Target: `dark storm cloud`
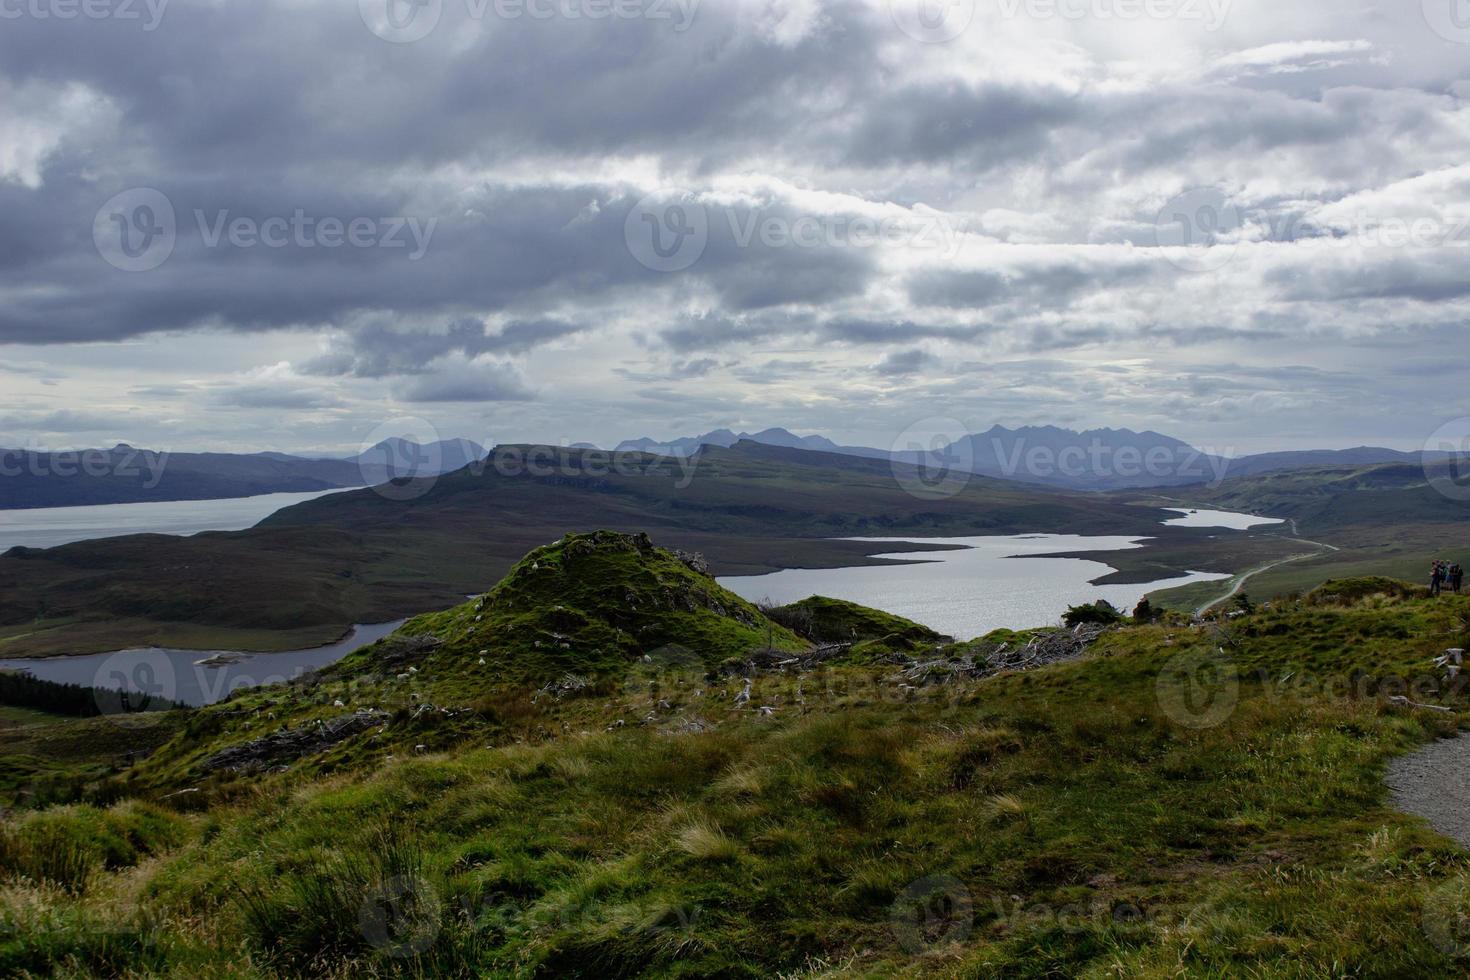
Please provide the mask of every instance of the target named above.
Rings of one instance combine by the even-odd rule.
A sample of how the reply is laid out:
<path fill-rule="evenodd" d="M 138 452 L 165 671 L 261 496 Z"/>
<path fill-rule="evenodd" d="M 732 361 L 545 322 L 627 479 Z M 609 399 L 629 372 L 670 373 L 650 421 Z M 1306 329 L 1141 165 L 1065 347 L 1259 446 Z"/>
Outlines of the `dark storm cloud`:
<path fill-rule="evenodd" d="M 372 311 L 424 314 L 534 309 L 554 292 L 590 304 L 625 286 L 669 282 L 627 260 L 621 224 L 635 197 L 608 185 L 463 188 L 405 181 L 397 168 L 492 163 L 537 154 L 656 153 L 704 167 L 786 147 L 791 155 L 878 164 L 951 153 L 997 157 L 1028 147 L 1072 112 L 1066 100 L 1042 90 L 934 85 L 895 88 L 869 70 L 893 26 L 860 5 L 832 4 L 824 12 L 832 27 L 784 45 L 743 27 L 740 11 L 707 5 L 687 34 L 640 22 L 496 21 L 464 24 L 461 5 L 446 4 L 446 20 L 430 38 L 414 45 L 387 45 L 366 31 L 351 4 L 204 4 L 179 1 L 156 32 L 128 32 L 114 23 L 67 23 L 21 18 L 0 34 L 0 73 L 14 84 L 87 85 L 118 115 L 104 141 L 59 145 L 46 159 L 38 189 L 0 182 L 0 276 L 55 286 L 0 309 L 0 340 L 41 343 L 110 339 L 209 325 L 251 329 L 344 324 L 355 312 Z M 769 247 L 760 239 L 739 241 L 739 223 L 751 218 L 795 222 L 803 213 L 774 200 L 767 207 L 712 214 L 710 244 L 691 276 L 706 279 L 729 311 L 830 302 L 863 292 L 873 276 L 873 251 L 824 242 L 819 247 Z M 300 211 L 315 221 L 406 218 L 435 225 L 422 258 L 410 262 L 410 249 L 209 248 L 201 222 L 288 216 Z M 98 207 L 115 192 L 134 186 L 156 187 L 177 212 L 179 240 L 173 256 L 155 272 L 124 274 L 102 264 L 88 240 Z M 371 354 L 351 362 L 353 372 L 380 370 Z M 572 222 L 590 199 L 601 205 L 591 221 Z M 826 106 L 839 92 L 849 109 L 833 114 Z M 81 177 L 90 168 L 111 173 L 104 181 Z M 346 364 L 341 354 L 316 368 Z"/>
<path fill-rule="evenodd" d="M 893 89 L 870 101 L 849 140 L 848 160 L 864 166 L 955 160 L 979 171 L 1040 151 L 1060 128 L 1080 116 L 1078 101 L 1072 94 L 1055 89 L 1022 89 L 993 84 L 977 87 L 950 84 Z"/>
<path fill-rule="evenodd" d="M 554 320 L 512 321 L 493 331 L 487 331 L 483 321 L 467 318 L 450 323 L 443 332 L 403 330 L 381 320 L 366 322 L 334 341 L 334 350 L 304 365 L 303 370 L 313 374 L 373 378 L 422 373 L 430 363 L 451 354 L 472 358 L 485 354 L 519 354 L 578 332 L 583 328 L 567 322 Z"/>
<path fill-rule="evenodd" d="M 934 363 L 937 358 L 922 349 L 912 349 L 891 352 L 872 367 L 875 374 L 890 376 L 909 376 Z"/>
<path fill-rule="evenodd" d="M 907 283 L 909 297 L 916 305 L 985 309 L 1011 304 L 1021 305 L 1029 309 L 1066 307 L 1083 292 L 1109 289 L 1146 279 L 1153 273 L 1150 267 L 1141 263 L 1110 266 L 1080 261 L 1075 264 L 1057 264 L 1008 272 L 981 270 L 971 271 L 929 270 L 913 275 Z"/>
<path fill-rule="evenodd" d="M 686 316 L 674 318 L 674 324 L 659 333 L 658 340 L 674 351 L 685 353 L 693 351 L 713 349 L 741 343 L 807 334 L 817 326 L 810 315 L 780 313 L 733 317 L 724 315 Z"/>
<path fill-rule="evenodd" d="M 1467 270 L 1466 258 L 1470 255 L 1470 247 L 1439 249 L 1429 256 L 1404 254 L 1392 255 L 1387 260 L 1367 265 L 1359 263 L 1272 271 L 1267 280 L 1281 289 L 1285 298 L 1292 300 L 1340 301 L 1345 300 L 1408 300 L 1426 303 L 1436 303 L 1470 296 L 1470 274 Z"/>
<path fill-rule="evenodd" d="M 11 79 L 84 83 L 118 101 L 132 146 L 148 146 L 168 167 L 279 167 L 283 145 L 290 147 L 290 162 L 340 161 L 350 167 L 504 159 L 541 151 L 582 155 L 637 147 L 704 158 L 744 152 L 786 128 L 770 109 L 774 99 L 801 102 L 814 93 L 844 90 L 854 98 L 879 87 L 869 68 L 891 28 L 856 5 L 832 4 L 830 14 L 841 30 L 815 32 L 794 45 L 780 44 L 747 28 L 747 12 L 734 5 L 701 4 L 687 31 L 657 20 L 470 17 L 467 4 L 445 3 L 443 20 L 430 37 L 410 45 L 387 45 L 364 28 L 355 3 L 196 3 L 174 0 L 160 29 L 149 33 L 115 29 L 118 25 L 23 18 L 8 21 L 0 40 L 0 60 Z"/>

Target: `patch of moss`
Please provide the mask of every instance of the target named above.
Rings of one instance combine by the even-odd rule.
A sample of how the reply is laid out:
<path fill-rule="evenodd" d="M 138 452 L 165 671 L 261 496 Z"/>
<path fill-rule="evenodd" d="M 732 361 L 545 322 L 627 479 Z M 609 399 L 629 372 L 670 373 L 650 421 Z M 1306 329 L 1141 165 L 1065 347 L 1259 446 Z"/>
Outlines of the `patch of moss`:
<path fill-rule="evenodd" d="M 1308 594 L 1313 598 L 1320 600 L 1334 599 L 1344 602 L 1355 602 L 1371 596 L 1382 595 L 1397 599 L 1416 598 L 1425 595 L 1428 587 L 1385 576 L 1362 576 L 1352 578 L 1328 580 Z"/>

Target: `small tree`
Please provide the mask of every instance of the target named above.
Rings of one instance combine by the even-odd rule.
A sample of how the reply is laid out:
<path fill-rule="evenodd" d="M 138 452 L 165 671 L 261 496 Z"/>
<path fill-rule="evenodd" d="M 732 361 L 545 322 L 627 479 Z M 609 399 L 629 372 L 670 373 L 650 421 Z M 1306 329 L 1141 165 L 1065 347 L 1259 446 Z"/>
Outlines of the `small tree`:
<path fill-rule="evenodd" d="M 1120 623 L 1124 616 L 1110 603 L 1099 599 L 1096 603 L 1071 606 L 1063 615 L 1062 620 L 1065 626 L 1072 627 L 1084 624 L 1113 625 Z"/>
<path fill-rule="evenodd" d="M 1255 610 L 1255 605 L 1246 592 L 1240 592 L 1234 597 L 1233 604 L 1238 610 L 1244 613 L 1253 613 Z"/>

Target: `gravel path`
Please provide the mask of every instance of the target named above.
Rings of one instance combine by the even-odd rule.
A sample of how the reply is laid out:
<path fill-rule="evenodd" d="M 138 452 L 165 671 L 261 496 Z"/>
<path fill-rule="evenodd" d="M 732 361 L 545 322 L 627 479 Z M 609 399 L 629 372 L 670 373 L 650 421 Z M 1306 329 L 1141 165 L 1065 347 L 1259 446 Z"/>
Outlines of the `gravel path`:
<path fill-rule="evenodd" d="M 1327 553 L 1341 550 L 1329 544 L 1292 537 L 1291 540 L 1316 546 L 1320 549 L 1315 552 L 1290 556 L 1264 564 L 1235 577 L 1229 591 L 1223 596 L 1206 601 L 1195 610 L 1194 616 L 1203 616 L 1208 610 L 1225 602 L 1234 597 L 1250 578 L 1284 564 L 1304 559 L 1317 557 Z M 1295 523 L 1293 519 L 1292 526 L 1295 534 Z"/>
<path fill-rule="evenodd" d="M 1453 738 L 1440 740 L 1415 753 L 1390 761 L 1386 780 L 1395 806 L 1405 812 L 1425 818 L 1436 831 L 1470 848 L 1470 732 Z"/>

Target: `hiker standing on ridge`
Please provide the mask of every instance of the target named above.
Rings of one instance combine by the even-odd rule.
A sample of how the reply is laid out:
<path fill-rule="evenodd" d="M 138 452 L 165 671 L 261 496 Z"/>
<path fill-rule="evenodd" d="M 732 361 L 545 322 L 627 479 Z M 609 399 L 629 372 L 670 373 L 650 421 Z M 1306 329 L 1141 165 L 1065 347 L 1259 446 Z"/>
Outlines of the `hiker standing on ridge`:
<path fill-rule="evenodd" d="M 1459 562 L 1455 562 L 1450 565 L 1449 574 L 1450 587 L 1454 593 L 1459 594 L 1461 591 L 1463 572 L 1462 566 Z"/>
<path fill-rule="evenodd" d="M 1441 589 L 1442 563 L 1438 560 L 1434 560 L 1432 564 L 1430 586 L 1430 596 L 1439 596 Z"/>

